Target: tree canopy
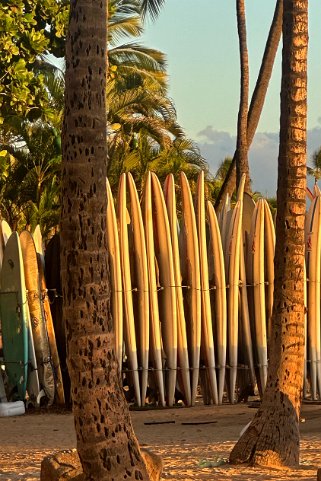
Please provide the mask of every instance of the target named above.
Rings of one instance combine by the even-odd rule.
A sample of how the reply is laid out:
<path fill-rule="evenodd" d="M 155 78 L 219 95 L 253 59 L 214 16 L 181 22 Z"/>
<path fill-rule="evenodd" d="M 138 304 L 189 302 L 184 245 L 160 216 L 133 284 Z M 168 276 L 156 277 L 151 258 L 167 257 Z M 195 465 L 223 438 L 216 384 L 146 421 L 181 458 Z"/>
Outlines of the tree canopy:
<path fill-rule="evenodd" d="M 0 124 L 10 125 L 11 117 L 20 116 L 33 120 L 46 113 L 47 92 L 45 87 L 43 74 L 35 68 L 42 55 L 53 54 L 57 56 L 64 56 L 64 49 L 65 33 L 69 8 L 68 2 L 61 0 L 3 0 L 0 12 Z"/>

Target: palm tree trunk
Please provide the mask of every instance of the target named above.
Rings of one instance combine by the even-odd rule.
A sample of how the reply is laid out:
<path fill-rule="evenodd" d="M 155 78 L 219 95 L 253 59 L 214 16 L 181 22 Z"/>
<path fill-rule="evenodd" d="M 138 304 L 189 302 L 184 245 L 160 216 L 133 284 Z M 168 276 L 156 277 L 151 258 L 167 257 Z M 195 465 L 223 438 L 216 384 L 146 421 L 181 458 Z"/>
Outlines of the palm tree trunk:
<path fill-rule="evenodd" d="M 239 186 L 243 174 L 246 174 L 245 188 L 243 189 L 247 192 L 251 191 L 248 157 L 247 132 L 248 103 L 249 91 L 249 69 L 247 43 L 246 27 L 245 4 L 244 0 L 237 0 L 237 20 L 239 40 L 240 62 L 241 79 L 240 100 L 237 129 L 236 167 L 236 185 Z"/>
<path fill-rule="evenodd" d="M 109 304 L 110 291 L 106 239 L 106 210 L 107 206 L 106 183 L 106 128 L 107 124 L 105 99 L 106 91 L 106 27 L 107 21 L 106 0 L 71 0 L 70 5 L 70 22 L 66 48 L 66 73 L 65 114 L 63 130 L 62 201 L 61 234 L 61 265 L 63 296 L 63 313 L 66 329 L 69 371 L 78 450 L 86 480 L 100 480 L 149 479 L 146 471 L 132 427 L 128 409 L 119 380 L 118 369 L 114 351 L 114 336 Z"/>
<path fill-rule="evenodd" d="M 232 463 L 249 463 L 269 466 L 297 466 L 299 462 L 299 414 L 302 394 L 304 355 L 304 236 L 306 169 L 307 56 L 308 36 L 308 0 L 284 0 L 281 108 L 277 203 L 274 299 L 268 380 L 261 406 L 249 427 L 232 450 L 230 457 Z"/>
<path fill-rule="evenodd" d="M 281 36 L 282 28 L 283 0 L 277 0 L 276 6 L 268 37 L 258 78 L 256 84 L 252 97 L 248 114 L 247 127 L 247 144 L 249 149 L 253 139 L 257 127 L 264 103 L 268 86 L 271 76 L 275 58 Z M 218 210 L 222 204 L 223 200 L 227 193 L 233 193 L 235 186 L 235 178 L 236 153 L 235 151 L 232 162 L 215 203 L 215 209 Z"/>

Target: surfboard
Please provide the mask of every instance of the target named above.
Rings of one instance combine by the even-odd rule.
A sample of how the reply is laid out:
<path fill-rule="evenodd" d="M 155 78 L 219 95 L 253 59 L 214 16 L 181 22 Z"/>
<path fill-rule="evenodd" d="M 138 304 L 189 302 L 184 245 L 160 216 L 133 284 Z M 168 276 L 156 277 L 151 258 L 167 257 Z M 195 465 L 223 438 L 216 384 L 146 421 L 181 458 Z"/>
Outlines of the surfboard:
<path fill-rule="evenodd" d="M 227 236 L 230 223 L 232 214 L 231 205 L 231 200 L 229 196 L 230 195 L 227 195 L 224 203 L 222 209 L 218 215 L 218 222 L 220 230 L 222 242 L 223 250 L 224 254 L 225 253 L 227 249 L 226 242 L 227 244 Z"/>
<path fill-rule="evenodd" d="M 108 179 L 106 179 L 107 197 L 107 244 L 110 262 L 111 284 L 111 289 L 112 293 L 111 298 L 111 307 L 115 336 L 115 353 L 118 363 L 120 374 L 122 369 L 123 351 L 123 297 L 122 286 L 121 263 L 120 248 L 119 241 L 118 226 L 113 196 Z"/>
<path fill-rule="evenodd" d="M 1 269 L 3 259 L 5 244 L 3 235 L 2 230 L 2 222 L 0 222 L 0 267 Z"/>
<path fill-rule="evenodd" d="M 242 233 L 243 194 L 244 190 L 245 176 L 242 177 L 237 194 L 237 201 L 232 213 L 227 236 L 226 235 L 225 267 L 228 287 L 227 290 L 227 327 L 228 349 L 229 379 L 228 389 L 230 401 L 233 405 L 235 401 L 235 392 L 237 376 L 238 360 L 238 322 L 239 310 L 240 252 L 240 248 Z"/>
<path fill-rule="evenodd" d="M 246 376 L 246 383 L 251 383 L 254 389 L 256 381 L 253 353 L 253 345 L 251 333 L 251 326 L 249 308 L 247 290 L 247 283 L 245 261 L 245 249 L 242 241 L 240 247 L 240 298 L 241 328 L 241 336 L 242 342 L 238 351 L 242 353 L 244 364 L 248 367 L 244 367 L 244 369 L 248 370 L 248 376 Z"/>
<path fill-rule="evenodd" d="M 5 388 L 3 379 L 3 375 L 1 367 L 0 368 L 0 403 L 4 403 L 8 402 L 5 390 Z"/>
<path fill-rule="evenodd" d="M 177 335 L 178 363 L 178 378 L 179 386 L 184 396 L 184 401 L 187 406 L 191 406 L 191 392 L 190 375 L 187 338 L 186 325 L 184 310 L 184 305 L 182 283 L 182 277 L 180 263 L 177 210 L 174 178 L 173 174 L 169 174 L 165 179 L 164 188 L 164 193 L 170 227 L 173 255 L 175 281 L 177 306 Z"/>
<path fill-rule="evenodd" d="M 314 196 L 317 197 L 315 196 L 320 196 L 321 194 L 321 192 L 319 186 L 316 184 L 314 184 Z"/>
<path fill-rule="evenodd" d="M 213 292 L 214 302 L 214 338 L 216 341 L 216 356 L 217 360 L 216 364 L 218 375 L 218 403 L 221 404 L 223 400 L 225 382 L 226 362 L 227 338 L 227 316 L 226 293 L 226 284 L 224 258 L 222 243 L 217 217 L 212 203 L 208 201 L 207 206 L 208 217 L 209 221 L 210 239 L 209 245 L 210 245 L 211 258 L 213 263 L 213 276 L 211 279 L 215 288 Z"/>
<path fill-rule="evenodd" d="M 44 252 L 42 235 L 40 225 L 38 224 L 35 229 L 32 235 L 37 253 L 42 263 L 42 267 L 44 271 Z"/>
<path fill-rule="evenodd" d="M 306 261 L 305 259 L 304 266 L 304 304 L 305 308 L 304 323 L 304 333 L 305 337 L 304 354 L 304 371 L 303 394 L 303 399 L 306 399 L 307 397 L 309 386 L 308 378 L 309 374 L 308 363 L 309 365 L 308 358 L 308 339 L 307 316 L 307 312 L 308 308 L 307 303 L 307 282 L 306 265 Z"/>
<path fill-rule="evenodd" d="M 238 201 L 233 210 L 228 234 L 227 235 L 227 246 L 225 256 L 226 263 L 225 266 L 227 282 L 227 326 L 229 377 L 228 392 L 231 404 L 235 403 L 235 391 L 237 375 L 238 341 L 238 315 L 239 277 L 240 255 L 240 244 L 241 208 L 241 201 Z"/>
<path fill-rule="evenodd" d="M 252 224 L 249 242 L 248 261 L 248 278 L 251 292 L 252 308 L 251 310 L 254 322 L 253 329 L 255 342 L 256 358 L 258 369 L 258 374 L 257 378 L 259 393 L 262 397 L 267 378 L 267 336 L 266 321 L 265 298 L 265 285 L 264 262 L 264 199 L 258 199 L 252 219 Z"/>
<path fill-rule="evenodd" d="M 245 241 L 246 235 L 249 235 L 251 229 L 251 225 L 253 213 L 255 208 L 255 202 L 253 198 L 249 193 L 245 192 L 244 191 L 243 198 L 243 209 L 242 222 L 243 242 L 244 245 Z"/>
<path fill-rule="evenodd" d="M 2 265 L 4 252 L 5 244 L 2 232 L 1 221 L 0 224 L 0 271 Z M 0 352 L 2 349 L 2 334 L 1 321 L 1 317 L 0 319 Z M 0 300 L 1 302 L 1 298 Z M 0 281 L 1 282 L 1 279 Z M 0 285 L 1 287 L 1 284 Z"/>
<path fill-rule="evenodd" d="M 2 236 L 3 244 L 6 245 L 8 240 L 12 233 L 11 227 L 9 225 L 6 220 L 2 220 L 1 223 L 1 232 Z"/>
<path fill-rule="evenodd" d="M 135 266 L 134 270 L 136 282 L 137 290 L 133 292 L 133 296 L 136 316 L 135 320 L 136 330 L 136 336 L 138 340 L 138 360 L 140 372 L 141 400 L 143 407 L 145 404 L 145 400 L 147 391 L 148 379 L 149 349 L 149 285 L 145 235 L 140 204 L 135 183 L 132 176 L 129 172 L 127 176 L 129 191 L 131 211 L 131 222 L 133 245 L 133 258 Z"/>
<path fill-rule="evenodd" d="M 307 312 L 308 336 L 308 349 L 310 360 L 311 395 L 313 400 L 317 400 L 317 392 L 321 393 L 320 386 L 320 381 L 321 377 L 320 372 L 320 271 L 321 241 L 320 222 L 321 224 L 321 210 L 320 205 L 321 199 L 318 195 L 312 202 L 310 207 L 309 218 L 310 222 L 307 228 L 306 259 L 307 279 L 308 277 L 307 288 L 307 296 L 308 308 Z"/>
<path fill-rule="evenodd" d="M 136 401 L 138 406 L 142 405 L 139 381 L 136 336 L 135 323 L 133 305 L 131 274 L 130 263 L 130 255 L 128 237 L 128 222 L 130 222 L 127 206 L 126 174 L 121 174 L 118 192 L 118 208 L 119 230 L 120 249 L 121 259 L 124 302 L 124 314 L 125 326 L 124 333 L 126 352 L 131 377 L 134 389 Z"/>
<path fill-rule="evenodd" d="M 32 234 L 36 250 L 37 253 L 43 256 L 44 255 L 43 242 L 42 236 L 41 229 L 39 224 L 37 224 Z"/>
<path fill-rule="evenodd" d="M 182 207 L 182 233 L 186 250 L 186 258 L 181 258 L 181 262 L 186 264 L 186 279 L 183 279 L 183 284 L 189 286 L 185 293 L 185 316 L 187 328 L 189 353 L 189 360 L 191 372 L 191 404 L 195 405 L 199 375 L 201 332 L 201 293 L 199 247 L 195 214 L 192 197 L 188 181 L 184 172 L 180 172 Z"/>
<path fill-rule="evenodd" d="M 266 318 L 267 334 L 268 346 L 269 344 L 269 339 L 271 338 L 272 326 L 273 294 L 274 296 L 274 264 L 275 242 L 275 229 L 271 212 L 268 202 L 263 198 L 264 208 L 264 251 L 265 273 L 264 279 L 265 281 L 265 298 Z"/>
<path fill-rule="evenodd" d="M 25 279 L 27 291 L 27 298 L 30 314 L 33 337 L 37 362 L 38 372 L 40 384 L 43 388 L 47 397 L 49 406 L 54 403 L 55 389 L 54 374 L 49 343 L 47 330 L 42 307 L 37 256 L 34 242 L 31 233 L 25 230 L 20 235 L 20 239 L 25 275 Z"/>
<path fill-rule="evenodd" d="M 158 291 L 155 260 L 154 236 L 153 229 L 152 193 L 151 190 L 151 175 L 148 171 L 145 181 L 143 197 L 143 216 L 145 231 L 148 268 L 149 286 L 150 318 L 150 337 L 151 341 L 150 349 L 158 391 L 159 402 L 161 406 L 165 406 L 164 378 L 163 373 L 162 350 L 162 337 L 159 313 L 158 296 Z"/>
<path fill-rule="evenodd" d="M 26 403 L 27 407 L 33 406 L 34 407 L 40 407 L 41 398 L 45 396 L 45 392 L 41 388 L 39 380 L 38 369 L 35 349 L 32 330 L 31 321 L 28 304 L 27 302 L 26 307 L 28 314 L 28 358 L 29 362 L 28 366 L 27 389 L 27 396 Z"/>
<path fill-rule="evenodd" d="M 204 172 L 200 171 L 197 182 L 196 205 L 196 210 L 197 230 L 199 242 L 200 273 L 201 293 L 201 352 L 204 357 L 205 366 L 210 388 L 211 397 L 214 404 L 218 404 L 218 394 L 215 363 L 215 353 L 213 329 L 212 318 L 212 311 L 210 297 L 208 260 L 206 231 L 205 208 L 204 177 Z"/>
<path fill-rule="evenodd" d="M 153 205 L 154 233 L 155 251 L 158 264 L 160 287 L 158 301 L 159 299 L 159 309 L 162 332 L 163 345 L 166 358 L 166 396 L 168 406 L 173 406 L 174 402 L 177 373 L 177 309 L 175 279 L 173 256 L 173 251 L 171 239 L 171 233 L 164 196 L 161 186 L 156 174 L 151 173 L 151 181 Z"/>
<path fill-rule="evenodd" d="M 67 355 L 66 350 L 66 340 L 65 325 L 63 321 L 62 306 L 62 293 L 60 273 L 60 236 L 57 232 L 49 241 L 46 246 L 45 255 L 45 277 L 50 307 L 54 328 L 62 375 L 65 400 L 66 404 L 70 406 L 71 398 L 70 379 L 67 367 L 66 359 Z"/>
<path fill-rule="evenodd" d="M 10 386 L 12 390 L 14 400 L 24 400 L 26 395 L 28 368 L 28 315 L 24 273 L 21 249 L 18 234 L 13 232 L 7 242 L 3 260 L 1 275 L 1 295 L 0 309 L 2 324 L 3 350 L 4 362 Z"/>
<path fill-rule="evenodd" d="M 65 397 L 62 374 L 59 355 L 57 346 L 57 342 L 54 327 L 50 306 L 50 305 L 43 268 L 43 257 L 37 253 L 37 257 L 39 277 L 39 281 L 41 292 L 41 298 L 42 308 L 48 339 L 52 367 L 54 375 L 55 395 L 55 402 L 59 405 L 65 405 Z"/>

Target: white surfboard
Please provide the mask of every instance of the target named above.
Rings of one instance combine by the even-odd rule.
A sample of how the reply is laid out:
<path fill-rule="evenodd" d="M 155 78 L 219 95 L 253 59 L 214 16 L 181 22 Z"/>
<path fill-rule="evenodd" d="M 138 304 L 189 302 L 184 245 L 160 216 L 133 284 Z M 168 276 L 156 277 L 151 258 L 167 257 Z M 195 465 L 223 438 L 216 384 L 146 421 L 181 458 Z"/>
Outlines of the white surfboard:
<path fill-rule="evenodd" d="M 253 332 L 255 341 L 256 359 L 258 367 L 258 375 L 257 380 L 260 394 L 262 397 L 267 378 L 267 336 L 266 321 L 265 298 L 265 285 L 264 262 L 264 200 L 260 199 L 256 204 L 255 210 L 253 215 L 251 231 L 249 240 L 248 263 L 248 278 L 250 286 L 250 298 L 252 303 L 251 310 L 253 321 Z"/>
<path fill-rule="evenodd" d="M 203 355 L 206 369 L 206 373 L 209 383 L 211 397 L 214 404 L 218 404 L 218 394 L 216 374 L 215 363 L 215 354 L 213 330 L 212 319 L 212 311 L 210 298 L 208 261 L 206 231 L 205 210 L 204 177 L 204 173 L 202 170 L 198 177 L 197 185 L 196 204 L 196 208 L 197 230 L 199 242 L 200 273 L 201 291 L 201 324 L 202 328 L 201 345 L 201 351 Z"/>
<path fill-rule="evenodd" d="M 272 314 L 273 306 L 274 284 L 274 265 L 275 243 L 275 229 L 271 212 L 268 202 L 264 198 L 264 251 L 265 273 L 265 300 L 266 316 L 267 334 L 268 344 L 271 336 L 272 328 Z"/>
<path fill-rule="evenodd" d="M 1 229 L 2 239 L 4 246 L 5 246 L 12 233 L 12 230 L 7 221 L 3 220 L 1 222 Z"/>
<path fill-rule="evenodd" d="M 174 403 L 175 390 L 177 373 L 177 309 L 176 294 L 175 277 L 170 227 L 163 191 L 156 175 L 151 173 L 154 225 L 154 233 L 155 251 L 158 263 L 160 287 L 159 294 L 159 309 L 162 332 L 163 345 L 166 357 L 166 396 L 168 405 L 172 406 Z"/>
<path fill-rule="evenodd" d="M 228 287 L 227 290 L 227 326 L 228 348 L 229 380 L 229 397 L 232 404 L 235 402 L 235 392 L 237 376 L 238 362 L 238 327 L 239 305 L 240 265 L 240 249 L 242 234 L 243 191 L 244 193 L 245 176 L 242 176 L 241 182 L 237 194 L 237 201 L 232 213 L 227 236 L 226 235 L 225 267 Z"/>
<path fill-rule="evenodd" d="M 122 273 L 124 300 L 124 317 L 125 325 L 124 334 L 126 346 L 126 352 L 130 373 L 134 389 L 136 401 L 138 406 L 141 406 L 141 397 L 138 370 L 136 335 L 134 315 L 133 305 L 132 288 L 130 264 L 130 255 L 128 237 L 128 226 L 129 216 L 127 208 L 126 174 L 121 174 L 118 193 L 118 210 L 119 226 L 120 246 Z"/>
<path fill-rule="evenodd" d="M 225 383 L 226 361 L 227 339 L 227 316 L 226 293 L 226 284 L 224 258 L 222 243 L 217 217 L 212 203 L 207 201 L 207 209 L 209 222 L 210 238 L 210 251 L 212 254 L 210 257 L 213 263 L 213 277 L 212 281 L 215 289 L 213 290 L 214 304 L 214 334 L 216 349 L 216 364 L 218 376 L 218 403 L 222 404 Z"/>
<path fill-rule="evenodd" d="M 130 200 L 131 212 L 131 224 L 133 244 L 133 249 L 132 253 L 135 278 L 137 289 L 133 294 L 136 332 L 136 336 L 138 340 L 137 350 L 140 376 L 141 396 L 141 402 L 144 407 L 147 390 L 148 380 L 149 346 L 149 285 L 147 261 L 145 235 L 140 204 L 135 183 L 132 176 L 129 172 L 127 176 Z"/>
<path fill-rule="evenodd" d="M 110 262 L 111 282 L 111 288 L 112 292 L 111 301 L 111 305 L 115 334 L 115 353 L 118 361 L 119 371 L 121 372 L 122 368 L 123 350 L 123 297 L 122 286 L 121 261 L 118 227 L 113 197 L 108 179 L 106 179 L 107 197 L 107 244 Z"/>
<path fill-rule="evenodd" d="M 149 286 L 150 318 L 150 335 L 151 343 L 150 347 L 151 357 L 153 361 L 157 386 L 158 387 L 159 399 L 160 404 L 164 407 L 166 403 L 165 401 L 164 382 L 162 352 L 162 338 L 159 311 L 157 277 L 156 272 L 153 221 L 152 197 L 151 184 L 151 175 L 149 171 L 145 181 L 143 199 L 143 216 L 145 231 L 148 268 Z"/>
<path fill-rule="evenodd" d="M 176 198 L 174 178 L 173 174 L 169 174 L 166 178 L 164 188 L 164 193 L 167 209 L 170 227 L 173 253 L 174 270 L 175 278 L 175 285 L 177 304 L 177 338 L 178 360 L 178 381 L 184 396 L 186 406 L 191 406 L 191 389 L 187 337 L 182 285 L 182 277 L 180 263 L 180 257 L 178 233 L 178 226 L 177 213 Z"/>
<path fill-rule="evenodd" d="M 307 314 L 308 332 L 308 348 L 310 359 L 311 394 L 313 400 L 317 400 L 317 392 L 321 393 L 320 384 L 321 377 L 320 368 L 320 281 L 321 233 L 320 229 L 321 219 L 321 197 L 317 196 L 311 203 L 309 215 L 310 225 L 307 226 L 306 260 L 307 276 L 307 296 L 308 310 Z"/>
<path fill-rule="evenodd" d="M 181 263 L 186 264 L 186 278 L 184 281 L 189 287 L 185 293 L 185 315 L 187 328 L 189 349 L 190 357 L 189 355 L 191 374 L 191 400 L 193 406 L 195 403 L 199 376 L 200 354 L 201 330 L 201 294 L 199 250 L 195 213 L 190 188 L 185 173 L 181 172 L 180 176 L 181 186 L 183 225 L 182 231 L 183 235 L 184 243 L 186 247 L 186 258 L 181 258 Z"/>

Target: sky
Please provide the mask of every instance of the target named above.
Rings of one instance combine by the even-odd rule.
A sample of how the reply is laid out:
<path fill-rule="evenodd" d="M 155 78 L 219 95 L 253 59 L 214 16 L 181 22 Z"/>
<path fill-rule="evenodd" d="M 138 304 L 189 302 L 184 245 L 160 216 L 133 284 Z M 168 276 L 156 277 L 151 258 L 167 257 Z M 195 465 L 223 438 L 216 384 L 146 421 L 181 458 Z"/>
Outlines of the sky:
<path fill-rule="evenodd" d="M 240 74 L 235 0 L 165 0 L 165 5 L 155 22 L 147 21 L 142 41 L 146 46 L 159 49 L 166 54 L 169 79 L 169 95 L 174 101 L 179 122 L 188 136 L 198 144 L 202 154 L 210 165 L 211 172 L 215 173 L 221 161 L 227 156 L 232 156 L 235 150 L 237 117 L 239 101 L 239 88 Z M 276 188 L 280 102 L 281 66 L 281 42 L 279 49 L 260 122 L 249 153 L 249 158 L 253 189 L 267 196 L 275 196 Z M 308 100 L 308 160 L 321 143 L 321 10 L 319 0 L 309 0 L 309 11 Z M 255 85 L 275 7 L 275 1 L 257 0 L 246 0 L 246 7 L 250 78 L 250 96 Z"/>

